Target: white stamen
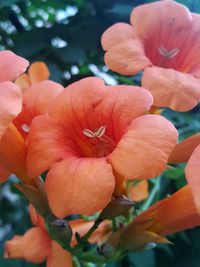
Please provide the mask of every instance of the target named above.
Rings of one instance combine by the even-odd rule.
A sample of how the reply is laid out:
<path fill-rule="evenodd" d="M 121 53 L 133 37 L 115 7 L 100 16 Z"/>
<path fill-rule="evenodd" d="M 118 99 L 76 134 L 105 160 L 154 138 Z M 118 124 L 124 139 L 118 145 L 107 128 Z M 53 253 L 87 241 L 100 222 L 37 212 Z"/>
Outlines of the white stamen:
<path fill-rule="evenodd" d="M 91 138 L 95 137 L 95 133 L 88 129 L 85 129 L 82 131 L 84 135 Z"/>
<path fill-rule="evenodd" d="M 106 126 L 101 126 L 96 132 L 95 130 L 95 135 L 98 137 L 102 137 L 105 133 L 106 129 Z"/>
<path fill-rule="evenodd" d="M 21 127 L 24 132 L 27 133 L 30 131 L 30 127 L 26 124 L 23 124 Z"/>
<path fill-rule="evenodd" d="M 90 138 L 93 138 L 98 137 L 98 138 L 102 137 L 105 133 L 106 129 L 106 126 L 102 126 L 94 132 L 88 129 L 84 129 L 83 132 L 83 134 Z"/>
<path fill-rule="evenodd" d="M 167 50 L 165 47 L 161 46 L 158 48 L 159 53 L 163 56 L 169 59 L 173 58 L 178 54 L 180 50 L 177 48 L 175 48 L 171 50 Z"/>

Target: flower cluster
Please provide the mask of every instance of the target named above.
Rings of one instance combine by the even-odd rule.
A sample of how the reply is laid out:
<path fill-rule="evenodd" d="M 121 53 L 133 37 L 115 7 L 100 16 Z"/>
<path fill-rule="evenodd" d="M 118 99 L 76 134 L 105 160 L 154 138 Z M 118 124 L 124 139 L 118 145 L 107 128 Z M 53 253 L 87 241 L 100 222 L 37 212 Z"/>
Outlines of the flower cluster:
<path fill-rule="evenodd" d="M 36 62 L 30 65 L 27 72 L 28 62 L 24 59 L 7 50 L 0 53 L 0 181 L 5 182 L 12 172 L 21 180 L 16 186 L 31 202 L 30 214 L 34 227 L 28 230 L 24 236 L 16 236 L 5 244 L 5 257 L 10 258 L 23 258 L 34 263 L 46 261 L 48 267 L 72 265 L 72 255 L 80 260 L 104 263 L 123 256 L 125 252 L 142 250 L 155 243 L 169 243 L 166 235 L 200 225 L 200 202 L 198 181 L 200 170 L 200 135 L 197 134 L 177 144 L 178 132 L 172 123 L 158 112 L 157 108 L 168 107 L 177 111 L 191 110 L 200 100 L 200 50 L 199 46 L 200 16 L 189 12 L 187 8 L 171 0 L 166 0 L 136 7 L 131 14 L 131 25 L 124 23 L 117 23 L 105 31 L 102 37 L 102 45 L 105 51 L 105 64 L 112 70 L 124 75 L 134 75 L 143 71 L 141 82 L 142 86 L 126 85 L 107 86 L 102 79 L 95 77 L 88 77 L 71 84 L 65 88 L 61 85 L 48 79 L 50 74 L 46 65 L 42 62 Z M 169 165 L 187 161 L 186 176 L 188 184 L 170 196 L 152 205 L 145 205 L 138 211 L 134 203 L 144 201 L 153 191 L 148 186 L 148 179 L 153 178 L 156 182 Z M 90 250 L 85 252 L 85 246 Z"/>

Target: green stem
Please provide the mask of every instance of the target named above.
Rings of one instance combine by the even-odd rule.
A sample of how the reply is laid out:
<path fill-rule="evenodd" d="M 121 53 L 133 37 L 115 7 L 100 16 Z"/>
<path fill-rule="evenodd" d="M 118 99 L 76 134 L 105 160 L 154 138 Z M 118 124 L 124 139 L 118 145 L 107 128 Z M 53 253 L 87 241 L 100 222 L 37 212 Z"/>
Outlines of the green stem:
<path fill-rule="evenodd" d="M 147 209 L 152 203 L 156 195 L 160 188 L 161 176 L 158 176 L 154 183 L 154 186 L 150 193 L 149 197 L 148 198 L 144 203 L 141 208 L 141 211 L 143 211 Z"/>
<path fill-rule="evenodd" d="M 73 266 L 76 267 L 81 267 L 81 264 L 80 264 L 78 259 L 76 258 L 78 257 L 73 257 Z"/>
<path fill-rule="evenodd" d="M 101 222 L 102 221 L 97 220 L 89 230 L 82 238 L 81 236 L 81 242 L 87 241 L 93 233 L 99 226 L 99 225 Z"/>

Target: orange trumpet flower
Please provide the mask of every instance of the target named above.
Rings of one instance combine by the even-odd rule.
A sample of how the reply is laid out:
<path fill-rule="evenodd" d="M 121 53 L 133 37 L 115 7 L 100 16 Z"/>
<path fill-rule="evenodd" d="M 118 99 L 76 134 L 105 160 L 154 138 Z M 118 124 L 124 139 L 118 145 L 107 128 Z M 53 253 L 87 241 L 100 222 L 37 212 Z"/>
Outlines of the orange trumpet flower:
<path fill-rule="evenodd" d="M 153 105 L 157 107 L 169 107 L 178 111 L 186 111 L 192 109 L 200 100 L 200 52 L 199 45 L 200 37 L 199 33 L 200 15 L 192 13 L 184 6 L 171 0 L 165 0 L 139 6 L 132 11 L 131 18 L 131 25 L 124 23 L 117 23 L 106 30 L 102 37 L 102 46 L 106 52 L 105 57 L 105 64 L 112 70 L 124 75 L 134 75 L 144 70 L 142 78 L 142 86 L 148 89 L 153 96 L 154 100 Z"/>
<path fill-rule="evenodd" d="M 45 186 L 51 209 L 57 217 L 63 217 L 69 214 L 79 213 L 84 214 L 91 214 L 104 208 L 110 200 L 114 190 L 118 191 L 122 183 L 128 179 L 145 179 L 159 175 L 165 168 L 168 157 L 177 140 L 177 132 L 173 125 L 163 117 L 158 115 L 146 115 L 152 104 L 152 97 L 145 89 L 132 86 L 105 86 L 103 81 L 98 78 L 86 78 L 67 87 L 53 102 L 48 111 L 49 116 L 39 116 L 33 120 L 28 140 L 27 166 L 30 177 L 34 177 L 49 169 L 45 182 Z"/>

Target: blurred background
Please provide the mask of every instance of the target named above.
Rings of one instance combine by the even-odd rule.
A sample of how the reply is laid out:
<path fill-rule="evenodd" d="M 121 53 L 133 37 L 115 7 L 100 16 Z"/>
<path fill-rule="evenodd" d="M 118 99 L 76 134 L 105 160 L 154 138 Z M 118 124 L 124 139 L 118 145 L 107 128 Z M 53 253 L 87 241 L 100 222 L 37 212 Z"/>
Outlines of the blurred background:
<path fill-rule="evenodd" d="M 29 0 L 25 1 L 11 0 L 0 0 L 0 50 L 9 49 L 26 58 L 31 62 L 43 60 L 49 67 L 51 74 L 50 79 L 61 83 L 65 86 L 81 78 L 93 75 L 101 77 L 109 84 L 113 84 L 121 83 L 132 84 L 138 82 L 137 78 L 129 77 L 123 77 L 107 70 L 103 61 L 103 51 L 101 47 L 100 40 L 102 33 L 111 25 L 117 22 L 128 22 L 131 10 L 138 5 L 155 1 L 139 0 L 43 0 Z M 146 251 L 141 253 L 130 254 L 120 262 L 108 266 L 139 267 L 200 267 L 200 228 L 196 228 L 170 237 L 174 245 L 159 245 L 155 249 Z M 23 196 L 14 189 L 10 182 L 1 185 L 0 194 L 0 267 L 21 267 L 46 266 L 44 265 L 35 265 L 19 260 L 7 260 L 3 259 L 3 251 L 4 241 L 9 239 L 15 234 L 23 234 L 31 225 L 27 209 L 27 203 Z M 200 117 L 199 106 L 191 111 L 180 114 L 166 109 L 165 114 L 180 130 L 180 138 L 184 138 L 196 132 L 200 131 Z M 173 192 L 185 184 L 184 174 L 182 164 L 174 171 L 168 170 L 165 173 L 154 201 L 164 198 L 168 194 Z M 200 0 L 181 0 L 177 2 L 183 3 L 193 12 L 200 13 Z"/>

